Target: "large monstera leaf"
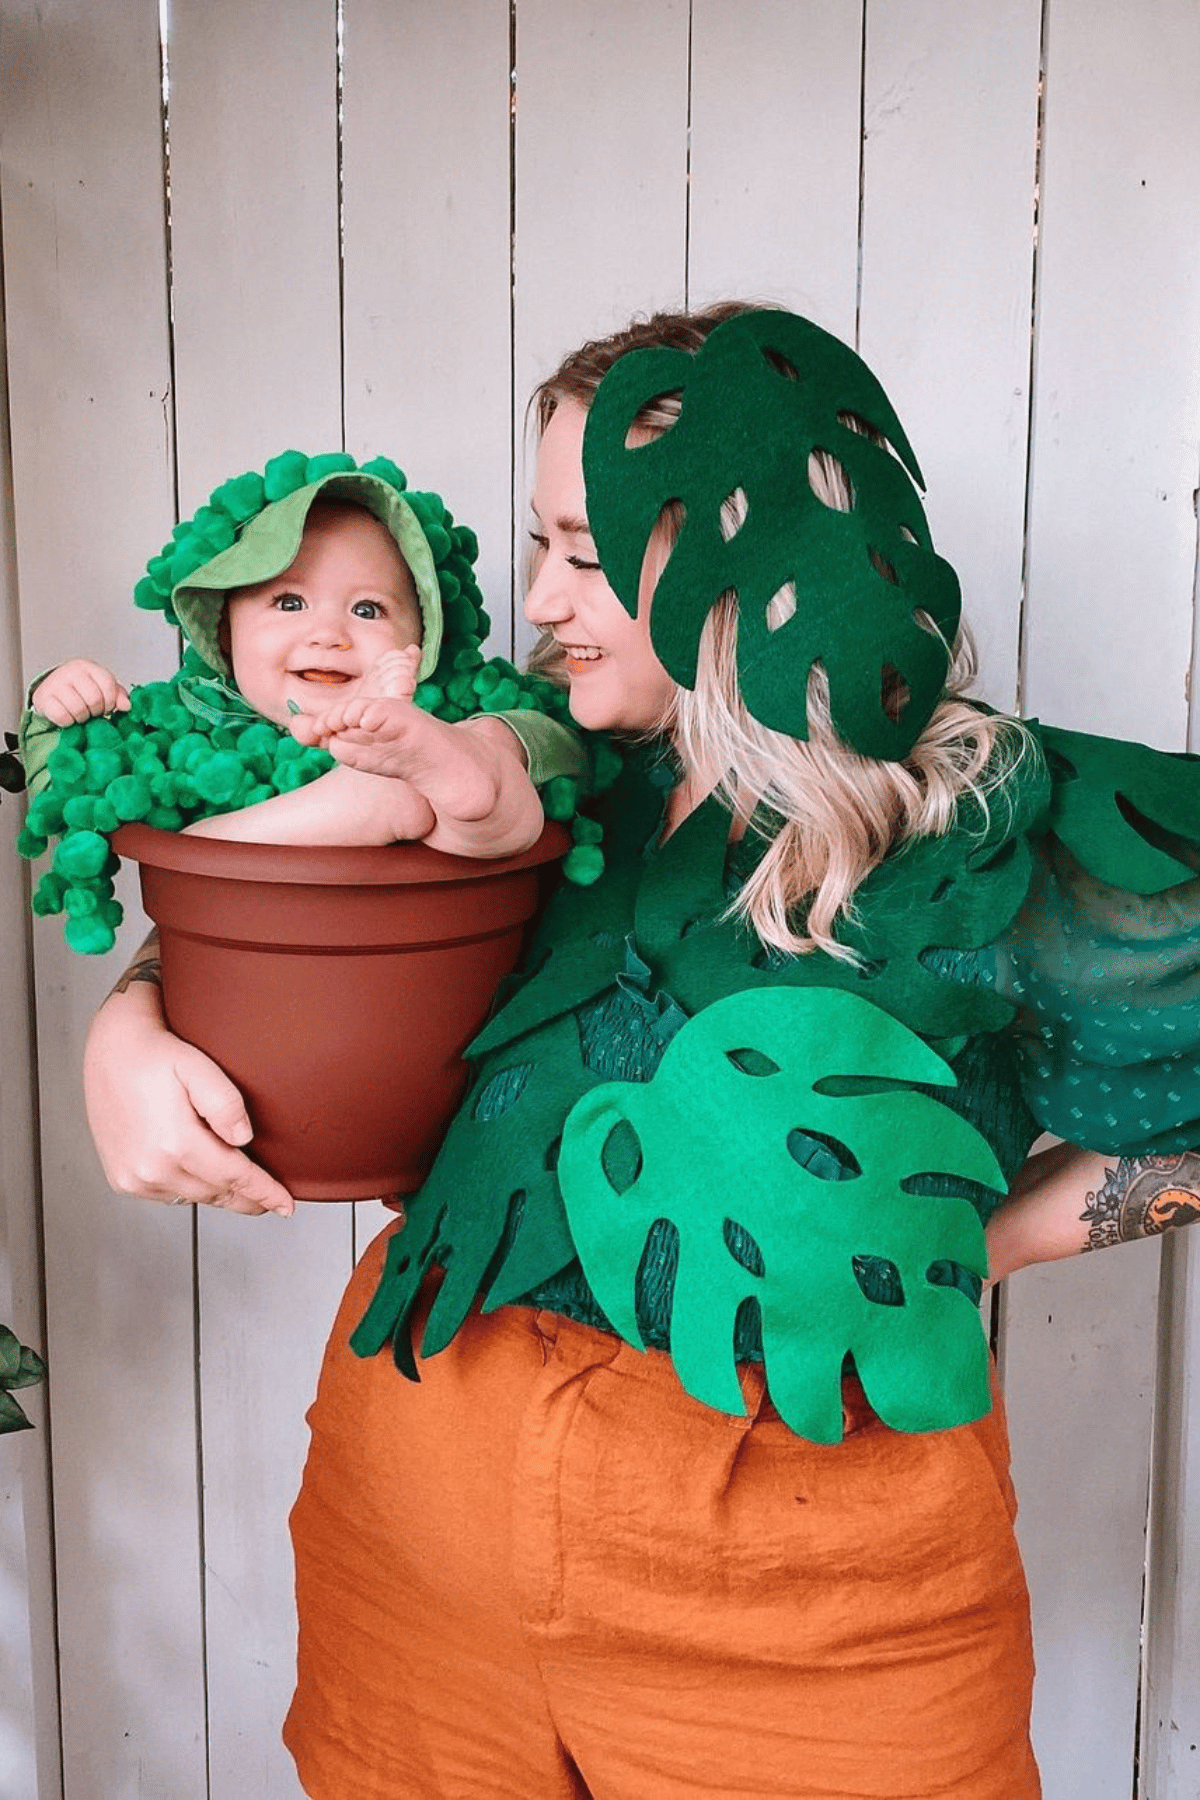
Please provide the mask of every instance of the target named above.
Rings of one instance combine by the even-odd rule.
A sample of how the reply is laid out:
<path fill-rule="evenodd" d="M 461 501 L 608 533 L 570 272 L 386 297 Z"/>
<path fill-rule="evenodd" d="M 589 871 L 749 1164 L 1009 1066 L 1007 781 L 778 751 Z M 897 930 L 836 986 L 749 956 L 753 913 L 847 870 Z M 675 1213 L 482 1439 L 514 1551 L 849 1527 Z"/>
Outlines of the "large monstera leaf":
<path fill-rule="evenodd" d="M 682 1383 L 698 1400 L 734 1414 L 744 1410 L 732 1349 L 738 1308 L 751 1299 L 760 1309 L 768 1385 L 778 1412 L 802 1437 L 836 1443 L 842 1432 L 841 1375 L 849 1353 L 876 1413 L 895 1429 L 918 1431 L 951 1427 L 982 1416 L 990 1405 L 986 1347 L 977 1310 L 963 1293 L 929 1278 L 932 1266 L 950 1261 L 981 1276 L 987 1272 L 982 1225 L 966 1198 L 917 1195 L 918 1178 L 935 1172 L 1003 1191 L 1005 1181 L 989 1144 L 972 1126 L 914 1085 L 954 1086 L 952 1071 L 921 1039 L 869 1002 L 837 990 L 773 988 L 731 996 L 688 1022 L 671 1042 L 655 1077 L 645 1085 L 605 1084 L 579 1099 L 568 1118 L 559 1159 L 559 1179 L 576 1249 L 596 1297 L 617 1332 L 641 1345 L 635 1298 L 636 1274 L 651 1230 L 664 1219 L 678 1232 L 678 1266 L 671 1308 L 671 1354 Z M 891 1265 L 886 1301 L 868 1298 L 864 1270 Z M 758 1258 L 732 1255 L 739 1228 L 753 1240 Z"/>
<path fill-rule="evenodd" d="M 583 451 L 589 520 L 606 577 L 631 614 L 636 614 L 644 554 L 664 506 L 676 501 L 685 513 L 679 536 L 655 591 L 650 634 L 663 665 L 684 687 L 694 687 L 701 628 L 716 599 L 730 590 L 738 595 L 738 669 L 741 692 L 749 711 L 765 725 L 802 739 L 807 736 L 807 680 L 815 660 L 828 674 L 833 724 L 841 737 L 865 756 L 895 760 L 908 753 L 940 697 L 961 607 L 955 571 L 934 553 L 916 486 L 921 474 L 898 419 L 878 382 L 851 349 L 806 320 L 778 311 L 738 316 L 717 327 L 697 353 L 650 347 L 625 354 L 605 377 L 589 411 Z M 819 449 L 839 459 L 854 490 L 850 511 L 832 509 L 819 498 L 809 478 L 809 455 Z M 646 442 L 634 423 L 652 399 L 677 393 L 680 416 L 664 435 Z M 747 505 L 743 524 L 729 537 L 721 519 L 722 502 L 739 490 Z M 899 717 L 886 697 L 899 675 L 910 693 Z M 871 426 L 896 453 L 855 429 L 851 419 Z M 932 618 L 940 639 L 916 621 L 918 610 Z M 796 610 L 779 622 L 791 600 L 779 601 L 791 583 Z"/>

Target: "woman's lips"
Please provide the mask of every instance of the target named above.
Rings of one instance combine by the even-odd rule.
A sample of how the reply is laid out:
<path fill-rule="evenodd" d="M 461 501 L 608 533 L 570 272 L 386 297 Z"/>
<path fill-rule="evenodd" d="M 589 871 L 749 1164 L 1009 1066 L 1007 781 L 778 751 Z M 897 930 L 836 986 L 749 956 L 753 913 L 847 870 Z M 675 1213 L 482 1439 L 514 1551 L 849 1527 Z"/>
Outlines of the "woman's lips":
<path fill-rule="evenodd" d="M 571 648 L 566 650 L 565 666 L 569 675 L 575 676 L 596 668 L 602 659 L 602 654 L 599 650 L 588 647 L 588 653 L 582 655 L 574 654 Z"/>

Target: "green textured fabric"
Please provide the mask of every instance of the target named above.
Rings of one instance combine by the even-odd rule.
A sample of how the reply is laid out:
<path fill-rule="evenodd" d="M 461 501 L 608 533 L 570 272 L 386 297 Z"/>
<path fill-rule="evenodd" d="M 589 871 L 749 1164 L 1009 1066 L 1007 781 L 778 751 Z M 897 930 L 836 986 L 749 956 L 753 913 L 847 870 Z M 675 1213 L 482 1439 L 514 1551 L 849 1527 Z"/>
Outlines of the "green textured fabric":
<path fill-rule="evenodd" d="M 398 547 L 416 588 L 422 619 L 422 655 L 418 679 L 427 679 L 437 665 L 442 637 L 442 609 L 435 561 L 420 522 L 409 501 L 389 481 L 361 470 L 330 473 L 272 502 L 244 525 L 236 541 L 173 587 L 170 601 L 184 633 L 210 668 L 228 677 L 231 672 L 219 642 L 219 624 L 227 595 L 232 589 L 261 584 L 283 573 L 298 556 L 308 515 L 316 501 L 352 503 L 363 508 L 384 524 Z"/>
<path fill-rule="evenodd" d="M 843 740 L 864 755 L 896 761 L 910 751 L 940 699 L 960 613 L 960 591 L 953 568 L 934 553 L 917 488 L 921 473 L 896 415 L 875 377 L 848 346 L 810 322 L 782 311 L 760 311 L 732 318 L 715 328 L 697 351 L 646 347 L 626 353 L 605 376 L 588 411 L 583 450 L 588 518 L 605 575 L 629 612 L 636 616 L 644 556 L 664 506 L 681 503 L 685 519 L 655 591 L 649 629 L 661 662 L 683 687 L 694 687 L 701 630 L 715 601 L 729 591 L 738 598 L 738 688 L 749 712 L 766 726 L 803 740 L 807 735 L 807 683 L 815 661 L 827 671 L 833 725 Z M 809 456 L 818 450 L 840 460 L 852 486 L 852 507 L 842 512 L 822 501 L 809 478 Z M 638 442 L 634 423 L 650 402 L 669 393 L 679 396 L 679 417 L 663 435 Z M 732 533 L 720 510 L 739 491 L 745 502 L 745 520 Z M 907 684 L 908 700 L 897 716 L 887 701 L 897 675 Z M 782 623 L 772 603 L 790 583 L 796 605 Z M 936 636 L 917 623 L 918 609 L 934 621 Z M 865 423 L 896 451 L 853 428 Z"/>
<path fill-rule="evenodd" d="M 501 712 L 490 715 L 503 721 L 520 741 L 525 752 L 527 771 L 534 786 L 540 788 L 553 780 L 574 779 L 585 784 L 588 780 L 588 755 L 579 733 L 539 712 L 529 709 L 513 712 Z"/>
<path fill-rule="evenodd" d="M 1002 1189 L 1004 1175 L 983 1136 L 916 1086 L 953 1085 L 953 1072 L 916 1036 L 869 1002 L 835 990 L 766 988 L 720 1000 L 680 1028 L 650 1084 L 605 1084 L 578 1099 L 567 1118 L 557 1167 L 572 1237 L 589 1283 L 618 1333 L 640 1344 L 635 1284 L 648 1239 L 660 1220 L 670 1221 L 681 1239 L 670 1321 L 670 1354 L 686 1391 L 722 1411 L 744 1412 L 733 1347 L 737 1311 L 748 1300 L 760 1308 L 767 1377 L 776 1410 L 796 1432 L 817 1442 L 841 1441 L 843 1362 L 851 1355 L 869 1400 L 883 1421 L 902 1431 L 943 1429 L 977 1419 L 990 1408 L 986 1346 L 973 1305 L 954 1289 L 928 1280 L 927 1270 L 941 1258 L 986 1275 L 983 1227 L 968 1199 L 944 1198 L 915 1206 L 905 1184 L 915 1175 L 935 1172 Z M 864 1292 L 855 1265 L 862 1258 L 892 1265 L 897 1289 L 883 1305 Z M 753 1242 L 753 1255 L 733 1253 L 729 1232 L 736 1224 Z M 611 1168 L 607 1152 L 620 1133 L 623 1169 Z M 686 1146 L 705 1144 L 702 1181 Z M 814 1151 L 823 1146 L 837 1160 L 837 1180 Z"/>

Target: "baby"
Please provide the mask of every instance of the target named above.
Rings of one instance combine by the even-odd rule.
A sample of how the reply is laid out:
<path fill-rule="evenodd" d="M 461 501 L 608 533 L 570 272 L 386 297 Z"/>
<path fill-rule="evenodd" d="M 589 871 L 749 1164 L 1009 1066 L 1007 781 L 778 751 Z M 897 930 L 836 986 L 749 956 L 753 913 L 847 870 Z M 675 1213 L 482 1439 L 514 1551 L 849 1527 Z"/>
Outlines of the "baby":
<path fill-rule="evenodd" d="M 259 718 L 331 753 L 339 765 L 308 784 L 186 826 L 194 834 L 275 843 L 376 844 L 415 839 L 444 851 L 482 857 L 513 855 L 534 842 L 543 826 L 543 810 L 534 784 L 580 773 L 582 751 L 574 734 L 533 708 L 502 714 L 481 712 L 452 724 L 411 703 L 419 680 L 432 676 L 442 647 L 442 609 L 437 572 L 425 532 L 404 495 L 377 475 L 338 472 L 268 505 L 246 523 L 235 543 L 173 587 L 171 605 L 208 675 L 180 681 L 180 698 L 200 718 L 226 716 L 240 726 Z M 110 671 L 86 659 L 73 659 L 35 685 L 23 731 L 31 788 L 36 786 L 39 737 L 57 738 L 46 731 L 129 710 L 130 694 Z"/>

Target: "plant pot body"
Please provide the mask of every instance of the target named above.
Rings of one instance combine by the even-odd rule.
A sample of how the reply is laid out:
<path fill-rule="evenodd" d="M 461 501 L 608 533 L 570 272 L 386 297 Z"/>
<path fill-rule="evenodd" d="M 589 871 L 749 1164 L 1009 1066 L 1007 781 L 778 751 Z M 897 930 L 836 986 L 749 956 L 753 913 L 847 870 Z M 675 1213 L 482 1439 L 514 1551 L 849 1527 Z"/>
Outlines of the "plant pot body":
<path fill-rule="evenodd" d="M 294 847 L 226 842 L 128 825 L 113 838 L 116 851 L 139 862 L 144 907 L 160 932 L 165 1010 L 170 1029 L 211 1056 L 243 1092 L 254 1129 L 251 1153 L 299 1199 L 345 1200 L 412 1193 L 424 1179 L 467 1083 L 462 1052 L 485 1020 L 498 982 L 515 968 L 570 836 L 559 826 L 548 826 L 537 844 L 519 857 L 494 862 L 452 857 L 416 844 L 380 848 Z"/>

